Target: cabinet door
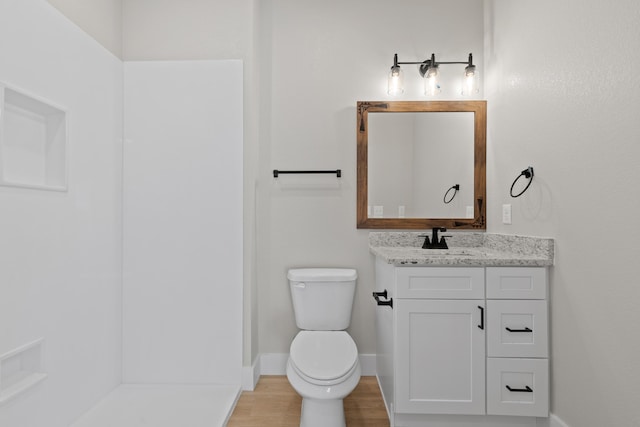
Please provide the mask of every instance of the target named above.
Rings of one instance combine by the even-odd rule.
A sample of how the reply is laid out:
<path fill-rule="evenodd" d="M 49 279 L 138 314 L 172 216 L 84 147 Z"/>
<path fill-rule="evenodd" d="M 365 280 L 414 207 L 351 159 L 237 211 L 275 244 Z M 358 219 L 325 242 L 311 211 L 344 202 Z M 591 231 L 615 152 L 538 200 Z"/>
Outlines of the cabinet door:
<path fill-rule="evenodd" d="M 401 413 L 444 414 L 485 414 L 485 337 L 483 313 L 484 300 L 419 300 L 395 299 L 394 311 L 396 318 L 396 412 Z"/>

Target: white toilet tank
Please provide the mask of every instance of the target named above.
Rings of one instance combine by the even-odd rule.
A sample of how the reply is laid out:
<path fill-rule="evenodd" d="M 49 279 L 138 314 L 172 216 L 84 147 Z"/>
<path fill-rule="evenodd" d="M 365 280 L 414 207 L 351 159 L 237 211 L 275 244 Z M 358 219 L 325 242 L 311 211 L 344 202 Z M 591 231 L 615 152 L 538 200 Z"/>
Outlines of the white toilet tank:
<path fill-rule="evenodd" d="M 301 269 L 290 269 L 287 276 L 289 280 L 297 327 L 304 330 L 345 330 L 350 324 L 357 274 L 356 269 L 330 268 L 303 268 Z"/>

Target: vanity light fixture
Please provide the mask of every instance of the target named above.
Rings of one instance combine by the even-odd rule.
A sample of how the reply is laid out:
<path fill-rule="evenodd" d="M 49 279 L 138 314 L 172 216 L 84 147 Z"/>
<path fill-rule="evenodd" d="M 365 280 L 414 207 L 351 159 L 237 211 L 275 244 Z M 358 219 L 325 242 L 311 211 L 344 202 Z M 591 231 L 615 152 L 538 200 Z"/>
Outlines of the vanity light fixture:
<path fill-rule="evenodd" d="M 468 61 L 464 62 L 454 62 L 446 61 L 437 62 L 433 53 L 432 53 L 431 58 L 420 62 L 399 62 L 397 53 L 394 56 L 394 62 L 388 77 L 388 94 L 393 96 L 404 93 L 403 81 L 404 77 L 400 65 L 405 65 L 412 64 L 419 65 L 419 73 L 424 79 L 424 94 L 428 96 L 436 96 L 441 90 L 439 79 L 439 66 L 443 64 L 466 64 L 464 72 L 464 78 L 462 86 L 461 94 L 467 96 L 472 95 L 479 92 L 478 77 L 478 73 L 476 67 L 473 63 L 472 53 L 469 53 Z"/>

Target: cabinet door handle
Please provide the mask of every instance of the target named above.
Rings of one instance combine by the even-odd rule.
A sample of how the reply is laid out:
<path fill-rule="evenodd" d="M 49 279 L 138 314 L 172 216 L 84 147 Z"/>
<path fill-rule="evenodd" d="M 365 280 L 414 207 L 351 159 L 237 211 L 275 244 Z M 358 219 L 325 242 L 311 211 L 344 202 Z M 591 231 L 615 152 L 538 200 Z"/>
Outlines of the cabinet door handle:
<path fill-rule="evenodd" d="M 513 388 L 508 385 L 506 385 L 506 388 L 511 392 L 525 392 L 529 393 L 533 392 L 533 389 L 528 386 L 527 387 L 526 385 L 524 389 L 520 388 L 522 389 Z"/>
<path fill-rule="evenodd" d="M 478 325 L 478 328 L 481 328 L 479 329 L 484 330 L 484 307 L 480 306 L 477 307 L 480 309 L 480 325 Z"/>
<path fill-rule="evenodd" d="M 505 329 L 510 332 L 523 333 L 530 333 L 534 331 L 528 327 L 523 328 L 525 329 L 512 329 L 508 327 L 505 328 Z"/>

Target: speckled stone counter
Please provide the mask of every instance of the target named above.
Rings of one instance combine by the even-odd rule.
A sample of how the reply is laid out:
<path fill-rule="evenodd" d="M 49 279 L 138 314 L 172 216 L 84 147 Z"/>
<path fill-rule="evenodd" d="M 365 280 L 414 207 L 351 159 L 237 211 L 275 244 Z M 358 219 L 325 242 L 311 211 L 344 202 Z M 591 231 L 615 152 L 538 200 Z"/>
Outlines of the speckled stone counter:
<path fill-rule="evenodd" d="M 371 253 L 379 257 L 389 264 L 400 265 L 461 266 L 552 266 L 554 259 L 554 239 L 533 237 L 485 233 L 459 232 L 444 233 L 451 236 L 446 238 L 449 248 L 445 250 L 437 249 L 421 249 L 425 237 L 420 236 L 430 235 L 430 232 L 369 232 L 369 248 Z"/>

